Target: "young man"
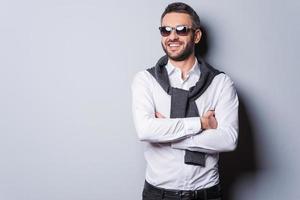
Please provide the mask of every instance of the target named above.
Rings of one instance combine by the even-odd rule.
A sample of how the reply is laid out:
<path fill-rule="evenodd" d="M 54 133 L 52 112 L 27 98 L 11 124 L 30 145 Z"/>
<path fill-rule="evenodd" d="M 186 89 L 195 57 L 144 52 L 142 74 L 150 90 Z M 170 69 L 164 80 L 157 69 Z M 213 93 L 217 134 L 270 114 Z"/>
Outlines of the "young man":
<path fill-rule="evenodd" d="M 183 3 L 173 3 L 168 5 L 161 17 L 161 25 L 159 29 L 162 37 L 161 43 L 166 55 L 159 59 L 155 67 L 137 73 L 132 83 L 133 113 L 134 121 L 139 139 L 145 142 L 145 158 L 147 163 L 146 178 L 143 193 L 143 200 L 178 199 L 190 200 L 195 199 L 221 199 L 221 191 L 219 182 L 218 163 L 219 152 L 232 151 L 237 146 L 238 130 L 238 98 L 232 82 L 228 76 L 205 63 L 200 57 L 195 54 L 195 45 L 201 40 L 200 20 L 196 12 L 189 6 Z"/>

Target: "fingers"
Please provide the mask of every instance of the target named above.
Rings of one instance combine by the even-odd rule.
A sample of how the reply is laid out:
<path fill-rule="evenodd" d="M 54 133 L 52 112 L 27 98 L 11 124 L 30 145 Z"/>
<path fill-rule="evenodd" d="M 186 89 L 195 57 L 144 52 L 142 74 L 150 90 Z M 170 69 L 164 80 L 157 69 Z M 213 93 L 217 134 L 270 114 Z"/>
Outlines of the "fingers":
<path fill-rule="evenodd" d="M 203 116 L 203 120 L 205 123 L 203 124 L 205 129 L 216 129 L 218 125 L 217 121 L 215 117 L 215 112 L 214 110 L 210 110 L 206 112 Z"/>
<path fill-rule="evenodd" d="M 165 116 L 164 116 L 160 113 L 159 112 L 155 112 L 155 117 L 158 118 L 165 118 Z"/>
<path fill-rule="evenodd" d="M 204 117 L 210 118 L 208 117 L 214 117 L 215 115 L 215 111 L 214 110 L 211 110 L 207 111 L 204 115 Z"/>
<path fill-rule="evenodd" d="M 215 117 L 210 117 L 209 120 L 209 127 L 212 129 L 216 129 L 218 125 L 217 121 Z"/>

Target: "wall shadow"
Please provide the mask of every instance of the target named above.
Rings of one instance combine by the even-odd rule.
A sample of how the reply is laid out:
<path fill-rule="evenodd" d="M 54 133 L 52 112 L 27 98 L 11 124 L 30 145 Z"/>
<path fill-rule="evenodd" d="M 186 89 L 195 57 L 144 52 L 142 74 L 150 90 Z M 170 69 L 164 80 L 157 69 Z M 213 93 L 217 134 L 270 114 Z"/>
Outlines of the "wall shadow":
<path fill-rule="evenodd" d="M 208 40 L 206 28 L 203 26 L 200 27 L 202 34 L 201 39 L 199 43 L 195 45 L 195 54 L 202 56 L 200 57 L 205 57 L 208 52 Z"/>
<path fill-rule="evenodd" d="M 246 108 L 245 104 L 241 95 L 239 95 L 239 99 L 240 103 L 239 108 L 239 136 L 238 145 L 235 151 L 231 152 L 223 153 L 220 154 L 219 167 L 220 173 L 220 177 L 223 190 L 223 200 L 232 200 L 234 191 L 233 192 L 233 187 L 235 183 L 245 175 L 249 175 L 250 174 L 254 176 L 258 173 L 258 162 L 256 150 L 254 140 L 254 136 L 253 127 Z"/>
<path fill-rule="evenodd" d="M 259 165 L 257 157 L 256 149 L 254 141 L 255 141 L 254 136 L 255 136 L 253 124 L 251 122 L 243 96 L 238 92 L 239 100 L 239 136 L 238 145 L 235 151 L 231 152 L 221 153 L 220 155 L 219 166 L 220 178 L 222 186 L 223 192 L 223 200 L 233 200 L 233 190 L 235 183 L 245 175 L 249 175 L 250 174 L 254 176 L 258 173 L 258 167 Z M 195 46 L 195 53 L 205 58 L 209 51 L 209 43 L 210 39 L 208 38 L 207 29 L 203 26 L 201 27 L 202 35 L 201 42 Z"/>

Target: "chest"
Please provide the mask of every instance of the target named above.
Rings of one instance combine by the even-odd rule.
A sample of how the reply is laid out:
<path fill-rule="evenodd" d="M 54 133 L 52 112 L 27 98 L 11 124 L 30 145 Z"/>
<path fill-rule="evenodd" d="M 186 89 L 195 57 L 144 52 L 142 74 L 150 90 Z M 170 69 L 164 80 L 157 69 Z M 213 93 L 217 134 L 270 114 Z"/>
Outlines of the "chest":
<path fill-rule="evenodd" d="M 200 97 L 195 101 L 196 103 L 199 114 L 202 115 L 209 110 L 214 110 L 218 102 L 218 99 L 221 89 L 218 85 L 216 81 L 213 81 L 210 85 Z M 154 103 L 155 111 L 160 113 L 167 117 L 170 117 L 171 105 L 171 96 L 165 92 L 159 84 L 155 84 L 153 87 L 153 99 Z M 187 90 L 191 85 L 187 86 L 185 87 L 187 88 L 181 87 L 181 89 Z"/>

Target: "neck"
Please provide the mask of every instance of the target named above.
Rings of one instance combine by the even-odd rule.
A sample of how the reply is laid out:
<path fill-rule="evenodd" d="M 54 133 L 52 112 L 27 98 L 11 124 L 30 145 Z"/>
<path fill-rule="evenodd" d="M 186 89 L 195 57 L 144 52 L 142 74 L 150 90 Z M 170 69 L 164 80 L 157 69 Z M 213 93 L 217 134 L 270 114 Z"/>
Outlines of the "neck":
<path fill-rule="evenodd" d="M 187 75 L 187 74 L 191 69 L 193 66 L 195 62 L 196 57 L 195 56 L 194 54 L 191 54 L 188 58 L 182 61 L 176 61 L 169 58 L 172 65 L 173 65 L 181 70 L 182 74 L 182 78 L 185 79 Z"/>

